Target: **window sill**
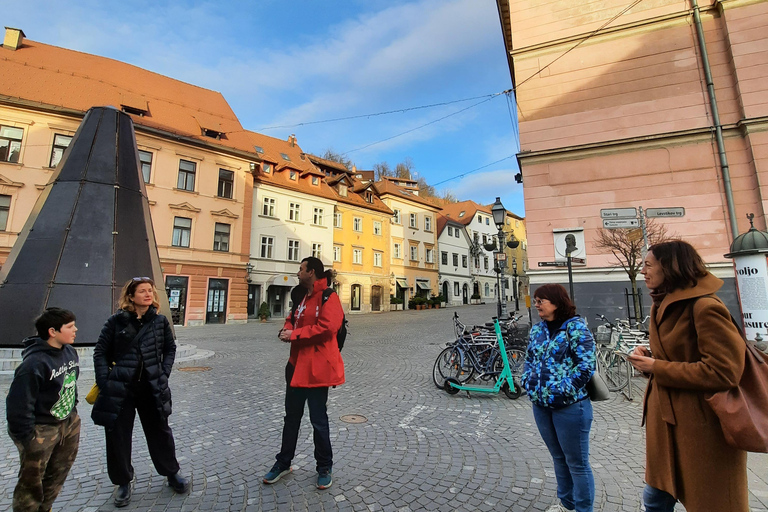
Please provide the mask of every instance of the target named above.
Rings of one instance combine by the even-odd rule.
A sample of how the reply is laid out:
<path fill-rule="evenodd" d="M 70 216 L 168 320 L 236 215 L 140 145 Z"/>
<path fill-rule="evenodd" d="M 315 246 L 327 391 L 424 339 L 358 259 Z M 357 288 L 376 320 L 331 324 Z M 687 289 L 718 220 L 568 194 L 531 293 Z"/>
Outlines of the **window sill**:
<path fill-rule="evenodd" d="M 192 191 L 184 189 L 180 189 L 175 187 L 172 189 L 175 191 L 182 192 L 194 195 L 199 195 L 199 192 L 192 190 Z"/>
<path fill-rule="evenodd" d="M 0 161 L 0 165 L 14 166 L 20 168 L 24 167 L 24 164 L 21 162 L 14 162 Z M 42 168 L 45 169 L 49 169 L 47 168 Z"/>
<path fill-rule="evenodd" d="M 278 217 L 266 215 L 260 214 L 259 213 L 258 217 L 263 218 L 274 220 L 280 220 Z"/>
<path fill-rule="evenodd" d="M 226 197 L 220 196 L 216 195 L 218 196 L 215 196 L 215 199 L 223 200 L 235 203 L 238 202 L 237 199 Z"/>

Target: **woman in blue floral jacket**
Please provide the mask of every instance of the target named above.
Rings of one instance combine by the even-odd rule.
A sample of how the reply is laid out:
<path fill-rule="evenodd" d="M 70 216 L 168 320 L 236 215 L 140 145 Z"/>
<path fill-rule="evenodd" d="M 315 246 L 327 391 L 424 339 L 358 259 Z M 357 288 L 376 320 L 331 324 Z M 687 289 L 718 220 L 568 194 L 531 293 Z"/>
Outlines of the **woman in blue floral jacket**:
<path fill-rule="evenodd" d="M 549 508 L 546 512 L 559 512 L 573 510 L 580 512 L 592 512 L 594 499 L 594 480 L 589 461 L 589 434 L 593 417 L 592 406 L 587 393 L 586 386 L 595 370 L 595 346 L 593 337 L 584 320 L 575 314 L 575 308 L 563 286 L 556 284 L 545 284 L 534 292 L 535 306 L 542 321 L 531 328 L 522 382 L 533 405 L 533 413 L 539 431 L 553 458 L 560 503 Z"/>

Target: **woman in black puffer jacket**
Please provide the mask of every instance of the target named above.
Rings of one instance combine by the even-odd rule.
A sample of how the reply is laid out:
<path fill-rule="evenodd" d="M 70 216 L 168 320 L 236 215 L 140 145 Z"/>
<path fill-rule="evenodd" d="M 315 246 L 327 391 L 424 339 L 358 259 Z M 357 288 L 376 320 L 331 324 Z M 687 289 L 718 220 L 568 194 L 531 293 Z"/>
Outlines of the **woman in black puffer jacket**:
<path fill-rule="evenodd" d="M 179 494 L 189 490 L 189 481 L 180 475 L 174 440 L 168 421 L 172 404 L 168 380 L 175 359 L 176 347 L 172 329 L 166 317 L 156 312 L 159 306 L 153 280 L 143 277 L 129 280 L 123 288 L 118 312 L 106 321 L 94 350 L 95 379 L 100 391 L 92 411 L 92 420 L 105 428 L 108 473 L 111 480 L 118 488 L 115 500 L 116 507 L 124 507 L 130 502 L 135 476 L 131 461 L 131 442 L 135 416 L 138 411 L 153 463 L 159 474 L 167 477 L 169 485 Z"/>

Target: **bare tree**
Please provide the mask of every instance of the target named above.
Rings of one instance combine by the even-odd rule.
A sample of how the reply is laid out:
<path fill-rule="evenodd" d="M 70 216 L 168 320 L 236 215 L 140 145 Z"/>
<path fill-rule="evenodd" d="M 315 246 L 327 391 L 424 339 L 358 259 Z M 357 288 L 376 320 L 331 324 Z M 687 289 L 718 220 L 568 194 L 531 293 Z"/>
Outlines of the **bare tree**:
<path fill-rule="evenodd" d="M 640 228 L 630 229 L 607 229 L 599 228 L 593 246 L 600 252 L 612 254 L 616 261 L 616 265 L 624 269 L 630 279 L 634 300 L 635 317 L 637 322 L 642 321 L 642 316 L 636 282 L 643 265 L 643 252 L 645 244 Z M 648 239 L 650 245 L 664 241 L 674 239 L 673 235 L 668 235 L 666 227 L 662 224 L 652 219 L 646 219 L 646 231 Z"/>
<path fill-rule="evenodd" d="M 412 159 L 410 157 L 406 157 L 404 161 L 396 165 L 395 172 L 395 176 L 399 178 L 408 179 L 412 179 L 413 172 L 414 166 Z"/>
<path fill-rule="evenodd" d="M 455 203 L 459 201 L 458 199 L 450 189 L 442 189 L 444 190 L 440 193 L 439 198 L 447 203 Z"/>
<path fill-rule="evenodd" d="M 342 164 L 347 170 L 351 170 L 354 164 L 350 159 L 346 157 L 342 154 L 335 152 L 332 148 L 328 148 L 322 158 L 338 163 Z"/>

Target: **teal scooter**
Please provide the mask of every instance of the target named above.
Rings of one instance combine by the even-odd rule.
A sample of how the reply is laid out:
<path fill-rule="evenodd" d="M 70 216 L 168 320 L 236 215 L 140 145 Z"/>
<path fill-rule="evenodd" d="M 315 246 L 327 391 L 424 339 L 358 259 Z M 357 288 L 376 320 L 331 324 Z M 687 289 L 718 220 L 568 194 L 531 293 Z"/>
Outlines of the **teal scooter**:
<path fill-rule="evenodd" d="M 462 385 L 456 378 L 452 377 L 447 378 L 444 383 L 444 390 L 453 396 L 461 391 L 472 392 L 497 394 L 499 391 L 503 391 L 506 396 L 511 399 L 516 399 L 520 397 L 522 393 L 520 386 L 515 384 L 509 363 L 503 338 L 497 316 L 493 318 L 494 328 L 501 357 L 503 364 L 502 369 L 497 378 L 494 387 L 480 386 L 470 386 Z"/>

